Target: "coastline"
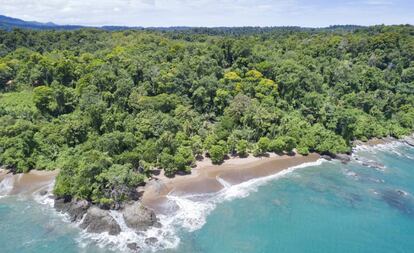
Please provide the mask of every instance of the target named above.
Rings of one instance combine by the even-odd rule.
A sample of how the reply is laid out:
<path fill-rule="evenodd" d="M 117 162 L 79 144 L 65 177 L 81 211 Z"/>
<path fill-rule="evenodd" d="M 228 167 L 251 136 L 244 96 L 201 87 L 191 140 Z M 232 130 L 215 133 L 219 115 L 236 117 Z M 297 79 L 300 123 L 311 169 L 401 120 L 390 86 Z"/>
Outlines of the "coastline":
<path fill-rule="evenodd" d="M 210 159 L 206 158 L 202 161 L 198 161 L 196 167 L 192 169 L 191 174 L 169 178 L 164 176 L 162 172 L 147 183 L 141 200 L 144 205 L 152 209 L 157 213 L 163 213 L 168 195 L 173 194 L 177 196 L 195 195 L 200 194 L 216 193 L 230 185 L 236 185 L 251 180 L 277 174 L 289 168 L 303 164 L 317 161 L 320 157 L 320 154 L 312 153 L 307 156 L 296 154 L 291 156 L 287 155 L 280 156 L 272 153 L 265 157 L 255 157 L 251 156 L 244 158 L 237 157 L 226 160 L 223 164 L 217 165 L 212 165 Z"/>
<path fill-rule="evenodd" d="M 138 252 L 139 248 L 158 250 L 169 248 L 175 248 L 179 243 L 180 239 L 176 232 L 177 225 L 191 231 L 201 228 L 205 224 L 207 215 L 218 203 L 238 197 L 243 197 L 248 192 L 254 191 L 257 186 L 291 172 L 295 169 L 314 165 L 319 163 L 320 159 L 331 159 L 313 152 L 307 156 L 297 155 L 279 155 L 272 153 L 266 156 L 260 157 L 249 156 L 245 158 L 235 157 L 226 160 L 223 164 L 213 165 L 208 157 L 196 162 L 196 167 L 192 169 L 191 174 L 183 175 L 177 175 L 171 179 L 165 176 L 162 171 L 150 179 L 144 187 L 137 187 L 137 191 L 144 191 L 140 201 L 125 203 L 125 207 L 119 210 L 103 210 L 85 201 L 69 202 L 64 206 L 54 200 L 51 189 L 58 171 L 41 171 L 33 170 L 25 174 L 12 174 L 5 170 L 0 169 L 0 196 L 9 195 L 29 194 L 34 197 L 37 202 L 51 206 L 58 212 L 67 214 L 68 220 L 78 226 L 82 231 L 82 237 L 89 240 L 97 241 L 100 247 L 109 247 L 128 252 Z M 396 142 L 406 143 L 406 139 L 399 139 L 385 138 L 373 140 L 368 142 L 354 143 L 355 149 L 361 146 L 370 147 L 380 146 Z M 135 229 L 130 223 L 126 225 L 127 220 L 125 216 L 128 212 L 131 218 L 137 218 L 140 223 L 144 220 L 149 223 L 142 228 Z M 361 161 L 364 166 L 375 167 L 380 165 L 368 163 Z M 349 161 L 338 155 L 336 158 L 343 162 Z M 98 227 L 104 230 L 89 229 L 89 227 Z M 409 140 L 414 140 L 413 136 L 408 136 Z M 349 155 L 342 155 L 346 157 L 351 159 Z M 8 185 L 13 187 L 2 187 Z"/>
<path fill-rule="evenodd" d="M 3 169 L 0 172 L 0 196 L 9 195 L 28 194 L 32 194 L 44 190 L 51 185 L 54 181 L 59 171 L 58 170 L 50 171 L 46 171 L 32 170 L 27 173 L 15 174 L 10 173 Z"/>
<path fill-rule="evenodd" d="M 297 166 L 305 163 L 314 162 L 321 158 L 325 158 L 326 156 L 315 153 L 304 156 L 299 154 L 289 155 L 278 155 L 273 153 L 269 153 L 265 156 L 257 157 L 250 155 L 244 158 L 236 157 L 232 157 L 219 165 L 212 164 L 211 159 L 204 157 L 204 159 L 196 162 L 196 166 L 191 170 L 191 174 L 181 175 L 177 175 L 171 178 L 165 176 L 162 170 L 157 175 L 153 175 L 151 179 L 142 187 L 138 187 L 137 191 L 142 193 L 141 201 L 145 207 L 146 206 L 156 211 L 162 211 L 164 203 L 168 194 L 173 194 L 179 196 L 214 193 L 220 191 L 228 185 L 236 185 L 251 180 L 277 174 L 291 167 Z M 38 193 L 50 186 L 53 182 L 59 171 L 58 170 L 48 171 L 32 170 L 27 173 L 12 174 L 4 168 L 0 168 L 0 196 L 8 195 L 29 194 Z M 390 137 L 378 138 L 373 138 L 365 142 L 358 140 L 353 142 L 353 147 L 364 146 L 373 147 L 399 141 L 413 146 L 414 140 L 414 134 L 398 139 Z M 341 159 L 339 155 L 335 159 Z"/>

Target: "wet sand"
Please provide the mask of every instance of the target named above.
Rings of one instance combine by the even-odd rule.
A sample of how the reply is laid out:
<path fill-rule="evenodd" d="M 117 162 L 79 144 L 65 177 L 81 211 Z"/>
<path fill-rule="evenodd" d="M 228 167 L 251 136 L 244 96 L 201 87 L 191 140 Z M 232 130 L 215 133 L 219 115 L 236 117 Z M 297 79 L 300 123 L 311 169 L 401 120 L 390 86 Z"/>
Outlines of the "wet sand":
<path fill-rule="evenodd" d="M 165 177 L 162 173 L 160 175 L 149 181 L 144 190 L 142 200 L 143 204 L 157 211 L 162 212 L 163 206 L 166 202 L 168 194 L 181 195 L 189 195 L 211 193 L 217 192 L 224 188 L 228 184 L 232 185 L 241 183 L 256 178 L 264 177 L 276 174 L 291 167 L 305 163 L 317 161 L 320 157 L 317 153 L 313 153 L 307 156 L 296 155 L 294 156 L 280 156 L 272 154 L 268 157 L 263 157 L 233 158 L 220 165 L 212 165 L 209 158 L 197 163 L 197 167 L 192 170 L 192 174 L 170 178 Z"/>
<path fill-rule="evenodd" d="M 41 171 L 33 170 L 27 173 L 21 174 L 14 174 L 8 173 L 3 169 L 0 173 L 0 185 L 4 180 L 8 180 L 7 181 L 8 186 L 4 185 L 3 190 L 9 189 L 8 192 L 2 192 L 1 194 L 15 195 L 18 194 L 30 194 L 38 191 L 45 188 L 51 184 L 54 180 L 58 173 L 58 170 L 52 171 Z"/>
<path fill-rule="evenodd" d="M 167 199 L 166 196 L 171 193 L 175 195 L 189 195 L 210 193 L 214 193 L 220 191 L 228 184 L 232 185 L 241 183 L 256 178 L 264 177 L 275 174 L 291 167 L 310 162 L 314 162 L 320 158 L 319 154 L 313 153 L 307 156 L 296 155 L 292 156 L 271 154 L 267 157 L 256 157 L 250 156 L 246 158 L 233 158 L 226 160 L 222 165 L 213 165 L 210 159 L 206 158 L 202 161 L 198 161 L 196 167 L 192 169 L 192 174 L 181 176 L 178 175 L 173 178 L 167 178 L 161 170 L 159 175 L 152 178 L 142 190 L 144 191 L 142 198 L 143 204 L 157 211 L 164 210 L 164 205 Z M 59 171 L 39 171 L 33 170 L 25 174 L 19 174 L 13 175 L 4 170 L 0 170 L 0 184 L 7 182 L 7 186 L 0 190 L 1 195 L 31 194 L 47 188 L 54 180 Z"/>

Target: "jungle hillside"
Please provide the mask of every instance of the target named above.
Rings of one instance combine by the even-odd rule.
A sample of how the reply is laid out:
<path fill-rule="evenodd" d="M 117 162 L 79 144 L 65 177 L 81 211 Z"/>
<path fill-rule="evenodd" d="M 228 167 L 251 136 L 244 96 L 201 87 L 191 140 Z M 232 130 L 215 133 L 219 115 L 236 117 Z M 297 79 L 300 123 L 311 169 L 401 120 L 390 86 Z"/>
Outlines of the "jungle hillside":
<path fill-rule="evenodd" d="M 414 26 L 333 27 L 328 29 L 274 28 L 212 28 L 107 31 L 102 29 L 50 30 L 0 30 L 0 165 L 14 172 L 26 172 L 32 169 L 43 170 L 60 169 L 54 189 L 55 195 L 68 199 L 84 199 L 100 205 L 108 206 L 133 198 L 134 189 L 145 181 L 154 169 L 162 169 L 168 176 L 189 173 L 196 160 L 206 156 L 219 165 L 229 156 L 264 155 L 269 152 L 288 154 L 294 152 L 304 155 L 314 152 L 330 155 L 351 152 L 352 141 L 389 136 L 398 138 L 414 131 Z"/>

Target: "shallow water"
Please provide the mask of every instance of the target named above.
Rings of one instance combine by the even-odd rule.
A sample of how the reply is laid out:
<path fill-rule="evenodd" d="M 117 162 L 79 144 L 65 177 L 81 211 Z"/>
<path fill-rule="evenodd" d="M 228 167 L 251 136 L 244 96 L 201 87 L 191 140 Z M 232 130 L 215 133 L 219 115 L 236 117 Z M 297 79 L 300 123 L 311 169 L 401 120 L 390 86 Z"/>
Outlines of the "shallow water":
<path fill-rule="evenodd" d="M 169 243 L 141 246 L 152 250 L 167 248 L 159 252 L 190 253 L 275 252 L 334 252 L 339 253 L 344 252 L 414 252 L 414 149 L 405 145 L 395 143 L 373 148 L 358 148 L 352 162 L 346 165 L 336 162 L 324 162 L 314 163 L 312 167 L 292 169 L 290 173 L 251 181 L 235 186 L 220 182 L 227 187 L 219 194 L 182 197 L 170 197 L 172 210 L 178 210 L 172 216 L 160 217 L 165 228 L 141 236 L 152 236 Z M 98 253 L 111 251 L 98 247 L 93 239 L 88 239 L 74 226 L 66 222 L 47 205 L 42 205 L 30 198 L 14 197 L 0 198 L 0 245 L 6 245 L 0 248 L 0 252 L 10 253 L 25 252 L 89 252 Z M 113 242 L 122 243 L 128 238 L 138 240 L 142 239 L 124 232 L 123 237 Z M 111 246 L 103 237 L 99 237 L 101 246 Z"/>

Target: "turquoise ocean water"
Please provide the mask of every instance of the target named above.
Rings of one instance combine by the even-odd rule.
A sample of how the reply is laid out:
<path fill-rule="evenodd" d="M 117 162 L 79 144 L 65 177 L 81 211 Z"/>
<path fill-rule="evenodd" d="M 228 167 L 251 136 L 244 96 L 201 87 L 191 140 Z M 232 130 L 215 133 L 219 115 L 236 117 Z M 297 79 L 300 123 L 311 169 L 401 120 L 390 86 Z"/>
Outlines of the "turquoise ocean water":
<path fill-rule="evenodd" d="M 160 216 L 164 227 L 141 236 L 151 236 L 168 243 L 157 243 L 142 248 L 159 252 L 184 253 L 204 253 L 261 252 L 265 253 L 282 252 L 290 253 L 303 252 L 367 253 L 414 252 L 414 148 L 398 143 L 372 148 L 358 148 L 351 163 L 345 165 L 338 162 L 318 162 L 309 167 L 296 169 L 284 175 L 255 180 L 236 186 L 226 185 L 227 189 L 218 194 L 201 196 L 171 197 L 171 202 L 181 208 L 170 217 Z M 69 223 L 46 204 L 41 204 L 30 197 L 13 196 L 0 198 L 0 253 L 90 252 L 94 253 L 119 252 L 123 242 L 134 239 L 124 232 L 117 240 L 106 237 L 85 238 L 85 234 Z"/>

